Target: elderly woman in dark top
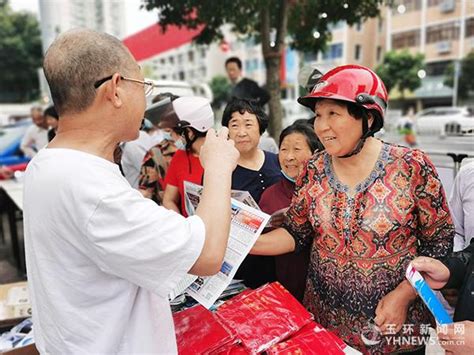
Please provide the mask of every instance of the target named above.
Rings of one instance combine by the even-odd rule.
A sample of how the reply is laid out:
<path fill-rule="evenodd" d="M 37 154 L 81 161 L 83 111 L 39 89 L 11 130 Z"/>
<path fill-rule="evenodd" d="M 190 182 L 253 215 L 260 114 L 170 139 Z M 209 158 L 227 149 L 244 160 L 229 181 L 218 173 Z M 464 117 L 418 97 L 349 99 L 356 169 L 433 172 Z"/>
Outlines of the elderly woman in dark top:
<path fill-rule="evenodd" d="M 382 353 L 405 352 L 424 353 L 424 341 L 427 337 L 426 330 L 431 320 L 430 314 L 404 276 L 408 263 L 416 256 L 444 257 L 452 249 L 454 230 L 442 184 L 431 161 L 421 151 L 385 143 L 372 136 L 383 126 L 388 97 L 384 84 L 374 72 L 367 68 L 355 65 L 346 65 L 333 69 L 322 76 L 309 95 L 297 101 L 313 109 L 316 115 L 314 129 L 325 150 L 313 155 L 297 180 L 295 194 L 282 227 L 260 236 L 251 252 L 258 255 L 279 255 L 310 246 L 311 255 L 303 304 L 314 314 L 317 322 L 336 333 L 347 343 L 365 353 Z M 379 338 L 371 337 L 378 328 L 384 336 Z"/>
<path fill-rule="evenodd" d="M 281 132 L 279 140 L 279 152 L 278 156 L 283 176 L 284 176 L 280 181 L 266 189 L 261 198 L 259 204 L 262 211 L 272 215 L 271 221 L 271 228 L 280 227 L 283 220 L 284 213 L 290 205 L 294 191 L 296 178 L 297 178 L 310 158 L 318 147 L 318 140 L 310 124 L 301 122 L 290 125 Z M 275 257 L 276 279 L 300 301 L 302 301 L 303 297 L 309 260 L 310 249 L 306 248 L 299 253 L 289 253 Z"/>
<path fill-rule="evenodd" d="M 226 107 L 223 114 L 222 125 L 229 128 L 229 137 L 233 140 L 240 154 L 237 166 L 232 175 L 232 189 L 248 191 L 257 203 L 265 189 L 279 181 L 281 177 L 279 161 L 276 154 L 264 151 L 258 148 L 260 137 L 267 127 L 268 119 L 262 108 L 254 101 L 245 99 L 233 98 Z M 274 262 L 272 257 L 250 256 L 244 260 L 235 277 L 244 279 L 246 286 L 254 288 L 275 279 Z"/>

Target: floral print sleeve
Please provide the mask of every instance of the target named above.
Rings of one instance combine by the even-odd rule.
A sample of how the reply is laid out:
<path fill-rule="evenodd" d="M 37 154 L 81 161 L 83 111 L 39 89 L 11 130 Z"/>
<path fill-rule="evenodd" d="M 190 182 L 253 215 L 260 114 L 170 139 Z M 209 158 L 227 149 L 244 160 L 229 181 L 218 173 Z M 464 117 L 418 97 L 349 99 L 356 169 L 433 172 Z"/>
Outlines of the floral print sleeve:
<path fill-rule="evenodd" d="M 413 150 L 410 164 L 412 171 L 413 182 L 412 184 L 414 200 L 418 211 L 417 217 L 418 219 L 417 238 L 419 242 L 418 247 L 418 254 L 435 258 L 443 257 L 450 253 L 453 248 L 454 228 L 448 206 L 446 195 L 439 177 L 433 164 L 425 154 L 418 150 Z"/>
<path fill-rule="evenodd" d="M 290 207 L 287 211 L 285 221 L 282 226 L 285 230 L 286 229 L 295 240 L 295 252 L 299 252 L 309 245 L 311 243 L 314 236 L 314 230 L 309 219 L 309 208 L 311 200 L 308 190 L 311 186 L 314 173 L 314 168 L 311 160 L 306 166 L 298 179 L 295 186 L 295 190 Z"/>

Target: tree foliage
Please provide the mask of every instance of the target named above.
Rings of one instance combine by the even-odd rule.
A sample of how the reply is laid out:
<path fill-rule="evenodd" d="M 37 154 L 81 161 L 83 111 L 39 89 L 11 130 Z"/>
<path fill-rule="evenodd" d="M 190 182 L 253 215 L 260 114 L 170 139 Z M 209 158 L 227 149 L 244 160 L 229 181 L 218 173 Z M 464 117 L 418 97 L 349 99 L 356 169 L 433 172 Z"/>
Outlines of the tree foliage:
<path fill-rule="evenodd" d="M 376 71 L 385 84 L 388 91 L 396 87 L 401 92 L 402 96 L 405 90 L 413 91 L 421 86 L 421 80 L 418 75 L 419 70 L 423 69 L 424 65 L 424 54 L 417 54 L 413 55 L 406 50 L 401 51 L 391 51 L 386 53 L 382 62 L 376 69 Z"/>
<path fill-rule="evenodd" d="M 474 82 L 472 79 L 474 76 L 474 51 L 472 51 L 464 58 L 463 58 L 460 64 L 460 71 L 458 74 L 458 97 L 466 99 L 469 95 L 469 91 L 474 91 Z M 450 87 L 454 87 L 454 62 L 448 66 L 445 75 L 444 84 Z"/>
<path fill-rule="evenodd" d="M 31 14 L 27 12 L 13 12 L 6 0 L 0 0 L 0 96 L 9 97 L 15 97 L 22 101 L 27 101 L 35 98 L 39 95 L 38 69 L 41 65 L 42 56 L 40 30 L 37 19 Z"/>
<path fill-rule="evenodd" d="M 144 0 L 144 7 L 148 10 L 157 9 L 159 25 L 165 30 L 170 25 L 185 26 L 192 29 L 203 27 L 201 33 L 195 37 L 195 41 L 200 44 L 208 44 L 214 41 L 222 40 L 224 36 L 222 29 L 224 24 L 230 24 L 233 32 L 248 37 L 254 37 L 261 45 L 267 71 L 267 87 L 271 96 L 269 104 L 271 120 L 270 127 L 271 133 L 274 137 L 281 128 L 280 81 L 279 74 L 280 58 L 286 45 L 301 51 L 316 53 L 324 48 L 327 41 L 330 37 L 329 24 L 344 20 L 350 25 L 378 15 L 379 6 L 384 0 L 225 0 L 220 1 L 194 0 Z M 315 32 L 319 34 L 314 36 Z"/>

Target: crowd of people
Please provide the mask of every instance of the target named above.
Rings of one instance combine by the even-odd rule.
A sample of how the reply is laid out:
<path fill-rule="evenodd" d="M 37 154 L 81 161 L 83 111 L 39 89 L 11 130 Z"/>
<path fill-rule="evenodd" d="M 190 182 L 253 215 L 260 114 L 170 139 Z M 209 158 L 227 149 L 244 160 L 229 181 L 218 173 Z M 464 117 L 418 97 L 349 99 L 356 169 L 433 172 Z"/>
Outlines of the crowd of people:
<path fill-rule="evenodd" d="M 242 78 L 239 58 L 228 58 L 226 68 L 233 86 L 231 97 L 221 119 L 222 130 L 214 131 L 216 119 L 208 99 L 161 94 L 152 101 L 162 107 L 158 122 L 143 122 L 147 84 L 128 50 L 114 37 L 89 30 L 73 30 L 59 36 L 45 54 L 44 68 L 55 105 L 43 113 L 32 109 L 33 125 L 21 145 L 26 155 L 34 157 L 28 167 L 25 182 L 25 239 L 29 282 L 32 295 L 36 343 L 40 352 L 112 352 L 116 353 L 157 352 L 176 352 L 167 294 L 185 274 L 206 275 L 218 272 L 226 247 L 230 223 L 230 189 L 248 191 L 264 212 L 272 215 L 271 221 L 235 275 L 251 289 L 272 281 L 280 281 L 314 316 L 316 321 L 364 353 L 424 353 L 427 336 L 425 326 L 434 324 L 429 312 L 404 276 L 411 261 L 434 289 L 459 289 L 453 325 L 440 337 L 446 349 L 454 353 L 474 353 L 473 233 L 474 229 L 474 162 L 461 169 L 449 202 L 434 165 L 423 151 L 387 143 L 373 137 L 383 126 L 389 98 L 383 82 L 372 70 L 358 65 L 344 65 L 331 70 L 312 83 L 308 94 L 297 101 L 314 112 L 314 119 L 297 121 L 280 132 L 277 154 L 259 147 L 269 122 L 263 106 L 268 100 L 268 93 L 251 80 Z M 188 216 L 184 204 L 184 181 L 204 185 L 204 192 L 195 216 Z M 381 336 L 378 342 L 368 344 L 362 335 L 373 322 Z M 392 341 L 396 335 L 404 336 L 405 326 L 410 325 L 411 342 Z M 453 330 L 462 323 L 463 335 Z M 81 321 L 69 315 L 82 313 Z M 78 94 L 77 87 L 87 89 Z"/>

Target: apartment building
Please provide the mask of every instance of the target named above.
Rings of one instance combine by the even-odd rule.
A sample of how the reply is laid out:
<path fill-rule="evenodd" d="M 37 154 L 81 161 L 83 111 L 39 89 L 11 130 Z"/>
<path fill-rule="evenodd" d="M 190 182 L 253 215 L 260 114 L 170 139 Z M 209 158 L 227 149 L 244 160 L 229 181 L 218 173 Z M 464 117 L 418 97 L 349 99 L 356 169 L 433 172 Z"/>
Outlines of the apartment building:
<path fill-rule="evenodd" d="M 326 50 L 317 54 L 309 53 L 304 54 L 303 59 L 304 64 L 314 65 L 324 71 L 343 64 L 358 64 L 366 66 L 370 68 L 375 68 L 381 61 L 385 52 L 386 42 L 386 31 L 385 10 L 383 10 L 378 18 L 371 18 L 362 23 L 350 26 L 343 20 L 329 26 L 332 36 Z M 316 32 L 312 36 L 318 37 L 320 33 Z"/>
<path fill-rule="evenodd" d="M 426 70 L 426 76 L 422 80 L 422 86 L 414 92 L 414 96 L 419 108 L 428 106 L 449 105 L 453 102 L 453 89 L 448 87 L 443 84 L 447 67 L 452 63 L 460 60 L 474 49 L 474 1 L 470 0 L 397 0 L 392 8 L 387 10 L 387 21 L 388 25 L 387 38 L 387 50 L 398 50 L 407 49 L 413 53 L 421 53 L 425 54 Z"/>
<path fill-rule="evenodd" d="M 87 1 L 79 0 L 39 0 L 40 23 L 43 49 L 45 51 L 55 39 L 58 34 L 73 28 L 81 27 L 94 29 L 98 31 L 109 33 L 121 39 L 125 34 L 125 3 L 121 0 L 91 0 Z"/>

